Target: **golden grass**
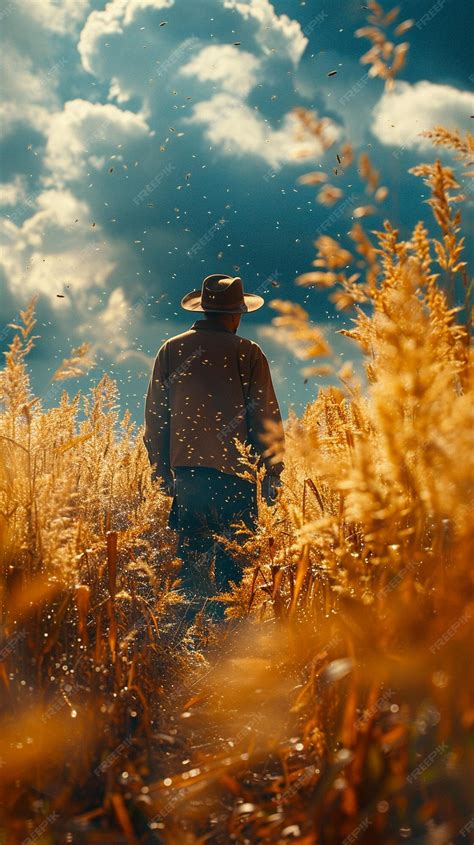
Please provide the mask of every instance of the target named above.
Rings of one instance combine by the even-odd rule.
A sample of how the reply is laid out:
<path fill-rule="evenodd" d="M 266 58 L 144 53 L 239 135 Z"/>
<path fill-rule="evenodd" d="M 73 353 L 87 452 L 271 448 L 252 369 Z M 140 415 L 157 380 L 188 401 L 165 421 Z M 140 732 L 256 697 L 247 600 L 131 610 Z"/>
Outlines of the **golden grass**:
<path fill-rule="evenodd" d="M 348 362 L 339 371 L 334 386 L 322 390 L 299 419 L 292 413 L 287 423 L 284 486 L 274 509 L 259 498 L 259 523 L 256 535 L 241 529 L 237 542 L 222 541 L 248 560 L 242 582 L 228 595 L 229 617 L 240 624 L 224 641 L 212 637 L 207 659 L 189 650 L 172 623 L 177 608 L 175 540 L 166 529 L 166 499 L 151 480 L 142 438 L 127 414 L 118 418 L 116 384 L 105 375 L 87 397 L 62 395 L 59 406 L 48 410 L 31 393 L 25 358 L 34 343 L 34 303 L 24 312 L 0 377 L 0 605 L 3 639 L 0 649 L 0 794 L 5 809 L 0 820 L 11 841 L 64 842 L 67 830 L 80 842 L 175 843 L 215 842 L 396 843 L 411 836 L 425 842 L 461 841 L 467 823 L 473 716 L 469 646 L 472 641 L 472 366 L 467 323 L 453 303 L 466 281 L 457 181 L 452 170 L 437 162 L 412 169 L 431 187 L 430 204 L 442 235 L 432 239 L 421 221 L 405 242 L 387 220 L 372 240 L 357 222 L 352 229 L 353 252 L 326 235 L 316 240 L 315 270 L 298 281 L 332 288 L 337 308 L 355 308 L 354 327 L 344 331 L 359 345 L 366 363 L 367 389 L 362 387 Z M 330 348 L 299 305 L 276 299 L 275 331 L 285 343 L 297 344 L 302 359 L 331 358 Z M 58 378 L 73 376 L 88 358 L 85 344 L 58 370 Z M 252 453 L 241 444 L 243 473 L 255 473 Z M 267 449 L 278 461 L 281 446 L 269 428 Z"/>

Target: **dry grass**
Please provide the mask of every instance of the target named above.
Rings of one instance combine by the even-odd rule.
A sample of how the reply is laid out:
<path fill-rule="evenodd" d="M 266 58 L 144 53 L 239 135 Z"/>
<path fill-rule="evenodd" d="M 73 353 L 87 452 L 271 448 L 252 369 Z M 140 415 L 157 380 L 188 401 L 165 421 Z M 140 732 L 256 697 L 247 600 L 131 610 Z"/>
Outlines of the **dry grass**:
<path fill-rule="evenodd" d="M 229 595 L 229 615 L 241 625 L 204 663 L 176 635 L 173 612 L 177 609 L 175 545 L 166 528 L 166 500 L 150 479 L 144 446 L 127 413 L 119 420 L 116 386 L 106 375 L 87 397 L 62 395 L 59 406 L 46 411 L 31 393 L 25 359 L 34 341 L 34 302 L 24 313 L 0 378 L 0 467 L 1 615 L 4 638 L 0 651 L 1 718 L 0 779 L 6 842 L 223 843 L 231 842 L 396 843 L 406 838 L 428 843 L 467 841 L 469 772 L 473 751 L 468 739 L 474 720 L 469 645 L 472 640 L 472 368 L 467 329 L 452 301 L 466 279 L 456 177 L 438 162 L 412 169 L 432 189 L 430 204 L 442 235 L 432 239 L 421 221 L 406 242 L 387 221 L 373 241 L 357 222 L 351 231 L 355 254 L 327 236 L 317 238 L 315 269 L 298 282 L 331 287 L 337 308 L 355 308 L 354 328 L 346 332 L 365 355 L 368 388 L 364 391 L 347 363 L 339 370 L 335 386 L 322 390 L 300 418 L 289 416 L 283 490 L 274 509 L 259 500 L 259 528 L 254 536 L 243 530 L 233 547 L 248 560 L 242 583 Z M 274 327 L 284 342 L 297 343 L 301 358 L 330 357 L 330 350 L 301 307 L 277 299 Z M 57 378 L 73 376 L 87 361 L 86 345 L 59 369 Z M 254 473 L 251 454 L 242 446 L 243 472 Z M 278 459 L 281 448 L 269 429 L 268 449 Z"/>
<path fill-rule="evenodd" d="M 410 46 L 408 42 L 396 43 L 397 38 L 402 35 L 414 25 L 415 21 L 411 19 L 407 19 L 395 25 L 400 12 L 400 7 L 396 6 L 386 13 L 381 5 L 373 0 L 367 0 L 367 8 L 369 12 L 366 26 L 356 30 L 355 36 L 368 38 L 371 42 L 371 48 L 360 58 L 361 64 L 371 64 L 368 73 L 370 77 L 379 77 L 385 81 L 385 87 L 390 91 L 394 86 L 394 80 L 396 76 L 405 65 L 407 54 Z M 394 32 L 389 32 L 392 27 Z"/>

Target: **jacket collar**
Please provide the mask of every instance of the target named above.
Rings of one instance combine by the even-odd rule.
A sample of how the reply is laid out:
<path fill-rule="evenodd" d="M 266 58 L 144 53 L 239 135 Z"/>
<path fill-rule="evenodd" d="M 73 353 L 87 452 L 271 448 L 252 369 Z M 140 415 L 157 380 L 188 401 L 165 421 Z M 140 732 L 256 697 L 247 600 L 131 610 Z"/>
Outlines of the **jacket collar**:
<path fill-rule="evenodd" d="M 232 330 L 221 324 L 217 323 L 212 323 L 203 318 L 202 320 L 196 320 L 191 327 L 191 329 L 205 330 L 218 331 L 222 331 L 234 334 L 233 333 Z"/>

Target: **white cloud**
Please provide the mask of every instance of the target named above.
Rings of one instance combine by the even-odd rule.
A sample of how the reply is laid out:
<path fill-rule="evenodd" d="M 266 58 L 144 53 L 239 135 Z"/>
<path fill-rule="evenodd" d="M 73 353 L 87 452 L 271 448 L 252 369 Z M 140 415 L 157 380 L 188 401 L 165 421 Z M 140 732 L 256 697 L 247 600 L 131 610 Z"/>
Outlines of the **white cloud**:
<path fill-rule="evenodd" d="M 308 43 L 308 39 L 304 36 L 299 22 L 291 19 L 285 14 L 278 16 L 269 0 L 248 0 L 248 2 L 241 2 L 241 0 L 225 0 L 224 4 L 225 8 L 235 8 L 245 20 L 252 19 L 258 23 L 257 40 L 266 55 L 275 52 L 281 57 L 285 55 L 297 65 Z"/>
<path fill-rule="evenodd" d="M 25 201 L 26 195 L 25 177 L 23 175 L 17 174 L 11 182 L 0 183 L 0 206 L 15 206 Z"/>
<path fill-rule="evenodd" d="M 4 137 L 12 132 L 17 125 L 23 123 L 29 124 L 40 132 L 46 132 L 52 111 L 60 105 L 55 92 L 55 74 L 48 75 L 34 68 L 31 59 L 20 52 L 13 45 L 3 44 L 1 64 L 1 73 L 4 95 L 0 104 L 0 119 Z M 48 78 L 48 84 L 44 83 Z"/>
<path fill-rule="evenodd" d="M 108 98 L 120 104 L 135 96 L 142 99 L 141 115 L 155 127 L 167 126 L 170 119 L 175 128 L 187 124 L 202 125 L 206 137 L 226 154 L 239 158 L 246 154 L 258 157 L 273 167 L 297 161 L 299 157 L 320 158 L 324 152 L 318 140 L 303 131 L 301 125 L 291 113 L 283 113 L 272 125 L 247 103 L 247 97 L 258 84 L 273 79 L 278 66 L 298 63 L 307 44 L 299 23 L 285 15 L 278 15 L 269 0 L 217 0 L 202 2 L 202 15 L 216 11 L 216 33 L 221 19 L 226 26 L 224 40 L 232 38 L 242 42 L 243 47 L 227 43 L 206 43 L 209 35 L 203 37 L 196 7 L 192 7 L 192 27 L 185 32 L 179 14 L 187 10 L 184 0 L 112 0 L 103 11 L 92 11 L 82 32 L 78 47 L 84 68 L 110 84 Z M 64 137 L 61 119 L 50 134 L 57 136 L 57 142 L 50 141 L 51 153 L 48 161 L 63 157 Z M 165 6 L 170 8 L 168 25 L 157 32 L 160 16 L 142 14 Z M 180 95 L 192 93 L 192 102 L 179 104 L 181 100 L 173 100 L 171 89 L 175 85 Z M 334 124 L 326 131 L 333 139 L 339 136 L 339 129 Z M 186 87 L 179 84 L 179 76 L 190 81 Z M 157 49 L 151 50 L 150 32 Z M 133 56 L 133 61 L 124 61 L 124 56 Z M 103 150 L 97 149 L 98 162 Z M 209 97 L 209 87 L 216 92 Z"/>
<path fill-rule="evenodd" d="M 78 47 L 84 69 L 110 85 L 108 98 L 121 103 L 137 95 L 143 99 L 145 108 L 163 95 L 163 78 L 170 80 L 199 48 L 222 49 L 216 71 L 206 73 L 204 62 L 196 61 L 193 72 L 198 80 L 219 82 L 221 88 L 228 90 L 231 83 L 224 80 L 221 70 L 224 61 L 230 70 L 231 78 L 239 87 L 233 91 L 245 96 L 255 83 L 256 69 L 263 60 L 298 64 L 308 42 L 298 21 L 292 20 L 286 15 L 278 15 L 269 0 L 251 0 L 245 3 L 234 0 L 200 0 L 187 10 L 188 0 L 111 0 L 103 10 L 91 12 L 81 34 Z M 241 40 L 244 48 L 236 54 L 234 45 L 228 43 L 218 44 L 218 37 L 211 41 L 206 23 L 210 20 L 215 23 L 217 31 L 221 22 L 224 26 L 222 41 Z M 169 9 L 169 25 L 159 30 L 160 17 L 166 17 L 165 9 Z M 218 53 L 201 56 L 216 63 Z M 239 59 L 241 67 L 240 80 L 237 66 Z M 152 13 L 157 10 L 162 10 L 159 15 Z"/>
<path fill-rule="evenodd" d="M 204 48 L 187 64 L 181 68 L 180 73 L 186 76 L 194 76 L 204 82 L 210 81 L 218 84 L 220 88 L 244 97 L 250 92 L 257 82 L 257 72 L 260 66 L 260 60 L 249 52 L 241 51 L 238 47 L 231 45 L 212 45 Z"/>
<path fill-rule="evenodd" d="M 285 163 L 296 162 L 303 152 L 310 158 L 319 157 L 323 154 L 322 144 L 314 136 L 306 135 L 300 140 L 297 133 L 301 133 L 301 124 L 293 114 L 289 113 L 284 116 L 281 128 L 275 130 L 254 110 L 240 99 L 227 93 L 219 93 L 209 100 L 196 104 L 190 122 L 204 125 L 207 138 L 227 155 L 241 156 L 250 154 L 262 158 L 273 167 L 278 167 Z M 328 137 L 337 138 L 340 130 L 333 124 L 328 127 Z"/>
<path fill-rule="evenodd" d="M 107 353 L 110 357 L 115 357 L 126 350 L 129 344 L 127 333 L 127 323 L 130 313 L 130 305 L 121 287 L 116 287 L 110 293 L 106 307 L 98 314 L 96 313 L 93 325 L 79 327 L 79 333 L 88 332 L 89 339 L 92 343 L 94 352 L 100 349 Z M 92 328 L 92 337 L 89 336 Z"/>
<path fill-rule="evenodd" d="M 29 17 L 46 29 L 58 34 L 73 33 L 77 27 L 83 20 L 89 8 L 89 0 L 32 0 L 16 0 Z"/>
<path fill-rule="evenodd" d="M 136 318 L 142 319 L 141 309 L 131 304 L 122 287 L 118 286 L 111 291 L 105 307 L 100 311 L 96 311 L 96 297 L 89 295 L 88 300 L 94 313 L 90 321 L 76 327 L 76 333 L 81 337 L 87 337 L 91 345 L 91 354 L 94 355 L 100 351 L 104 352 L 109 358 L 119 363 L 135 358 L 149 367 L 153 361 L 152 357 L 148 356 L 139 349 L 133 348 L 133 342 L 130 335 L 132 330 L 136 332 Z"/>
<path fill-rule="evenodd" d="M 56 308 L 69 306 L 69 294 L 62 300 L 56 294 L 67 293 L 67 285 L 70 285 L 70 295 L 81 301 L 83 292 L 91 287 L 104 285 L 118 262 L 117 250 L 100 238 L 100 230 L 91 235 L 89 206 L 68 191 L 51 190 L 40 193 L 36 199 L 37 211 L 19 226 L 4 218 L 0 223 L 0 235 L 3 242 L 0 258 L 0 266 L 4 269 L 8 285 L 13 294 L 23 300 L 33 293 L 44 294 Z"/>
<path fill-rule="evenodd" d="M 124 34 L 124 28 L 133 24 L 140 12 L 147 10 L 160 10 L 169 8 L 174 4 L 174 0 L 113 0 L 107 3 L 104 10 L 93 10 L 89 16 L 81 33 L 78 48 L 84 68 L 89 72 L 101 77 L 106 71 L 108 56 L 102 55 L 101 42 L 106 36 L 120 35 Z"/>
<path fill-rule="evenodd" d="M 417 133 L 429 129 L 438 124 L 451 128 L 462 128 L 466 123 L 466 118 L 474 112 L 474 95 L 448 85 L 433 84 L 427 81 L 420 81 L 413 85 L 402 81 L 397 83 L 393 91 L 384 93 L 373 111 L 372 131 L 381 143 L 407 148 L 432 149 L 432 143 Z"/>
<path fill-rule="evenodd" d="M 57 185 L 58 181 L 63 182 L 78 180 L 84 176 L 89 167 L 100 169 L 105 165 L 105 157 L 110 157 L 112 140 L 115 148 L 119 142 L 142 140 L 152 135 L 143 115 L 121 109 L 112 104 L 91 103 L 85 100 L 77 99 L 66 102 L 63 110 L 51 116 L 46 147 L 45 164 L 50 169 L 50 174 L 44 177 L 44 185 Z M 120 162 L 120 154 L 116 158 Z"/>

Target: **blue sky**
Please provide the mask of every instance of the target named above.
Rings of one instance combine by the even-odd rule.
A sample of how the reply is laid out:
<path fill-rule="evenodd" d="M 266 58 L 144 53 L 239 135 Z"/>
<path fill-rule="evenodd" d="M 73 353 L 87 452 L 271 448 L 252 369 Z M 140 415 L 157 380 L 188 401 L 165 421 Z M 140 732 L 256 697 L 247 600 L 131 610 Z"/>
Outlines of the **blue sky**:
<path fill-rule="evenodd" d="M 367 151 L 390 193 L 364 222 L 367 229 L 379 229 L 387 216 L 406 238 L 420 216 L 432 225 L 423 184 L 406 170 L 439 154 L 417 133 L 439 122 L 464 131 L 472 127 L 474 69 L 470 52 L 468 6 L 463 0 L 401 2 L 399 21 L 412 17 L 416 24 L 400 38 L 410 43 L 407 61 L 392 92 L 359 61 L 370 43 L 353 32 L 365 24 L 365 2 L 321 0 L 115 0 L 106 4 L 84 0 L 4 0 L 2 16 L 2 144 L 0 186 L 2 249 L 0 264 L 0 338 L 5 349 L 13 333 L 7 327 L 34 294 L 38 294 L 38 341 L 31 357 L 34 390 L 51 399 L 47 384 L 58 363 L 85 339 L 92 343 L 95 365 L 85 378 L 65 383 L 70 394 L 97 381 L 105 370 L 117 379 L 121 403 L 141 425 L 145 392 L 154 356 L 165 338 L 188 327 L 194 318 L 179 307 L 180 298 L 214 271 L 242 276 L 246 290 L 302 303 L 316 323 L 323 325 L 338 354 L 354 355 L 353 346 L 334 333 L 350 318 L 335 311 L 325 292 L 294 285 L 296 276 L 311 269 L 316 231 L 335 212 L 327 233 L 347 245 L 353 210 L 369 201 L 355 164 L 338 169 L 336 155 L 345 142 L 352 142 L 356 156 Z M 293 405 L 298 412 L 315 397 L 320 381 L 305 381 L 299 370 L 304 363 L 264 332 L 276 312 L 269 306 L 243 318 L 238 332 L 258 341 L 269 357 L 283 414 Z M 326 151 L 311 136 L 298 136 L 294 108 L 300 106 L 328 119 L 327 136 L 334 142 Z M 317 187 L 299 184 L 300 175 L 321 168 L 343 194 L 330 208 L 316 201 Z M 472 225 L 472 195 L 463 212 Z"/>

